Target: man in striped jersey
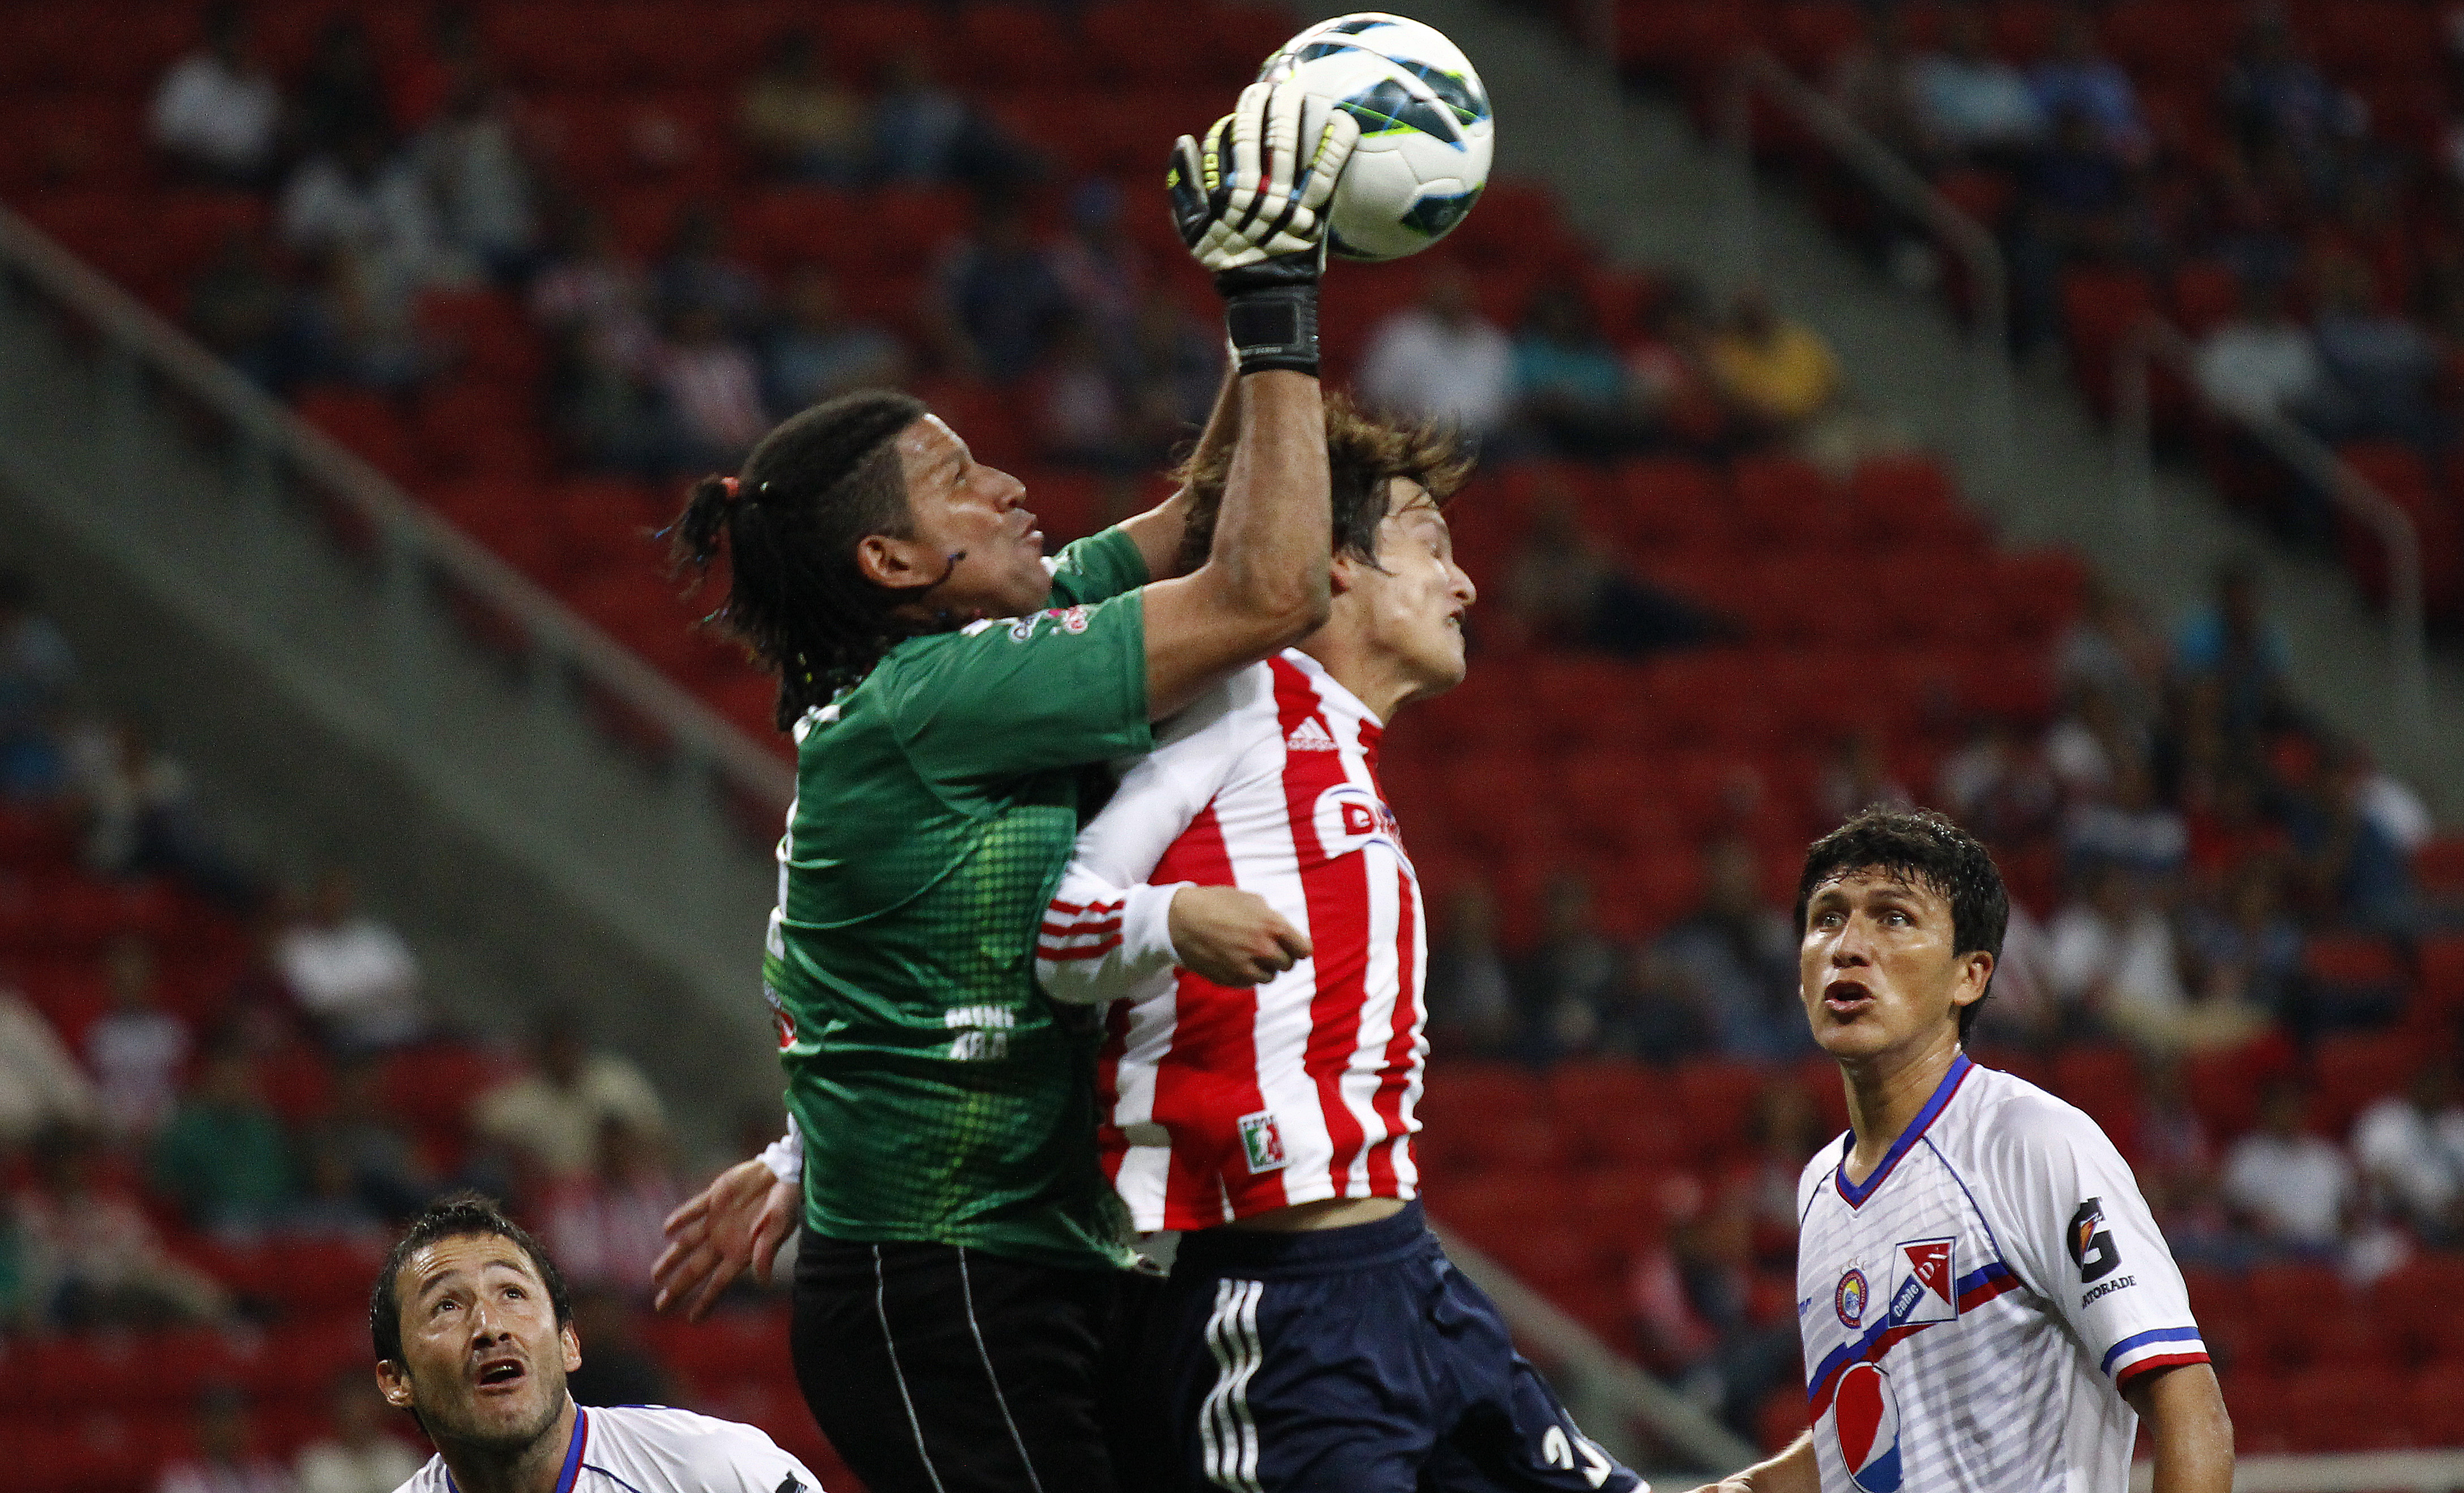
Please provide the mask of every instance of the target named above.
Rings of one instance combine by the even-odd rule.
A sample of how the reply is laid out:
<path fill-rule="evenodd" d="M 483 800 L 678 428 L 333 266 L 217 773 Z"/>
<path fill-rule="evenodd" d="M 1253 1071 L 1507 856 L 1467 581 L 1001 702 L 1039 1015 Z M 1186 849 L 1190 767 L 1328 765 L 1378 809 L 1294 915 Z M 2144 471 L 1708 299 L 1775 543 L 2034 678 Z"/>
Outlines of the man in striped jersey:
<path fill-rule="evenodd" d="M 1297 647 L 1234 676 L 1168 723 L 1080 840 L 1038 942 L 1038 979 L 1056 1000 L 1112 1004 L 1099 1076 L 1104 1164 L 1141 1231 L 1182 1230 L 1169 1284 L 1132 1360 L 1174 1438 L 1172 1485 L 1259 1492 L 1638 1488 L 1640 1481 L 1583 1437 L 1545 1381 L 1515 1351 L 1494 1305 L 1447 1262 L 1419 1212 L 1411 1140 L 1423 1064 L 1423 929 L 1419 886 L 1375 777 L 1381 736 L 1397 707 L 1458 684 L 1465 668 L 1461 624 L 1475 588 L 1455 561 L 1441 506 L 1469 466 L 1450 435 L 1376 424 L 1330 400 L 1327 429 L 1334 528 L 1331 621 Z M 1201 457 L 1183 477 L 1199 502 L 1188 542 L 1202 546 L 1206 505 L 1224 472 Z"/>
<path fill-rule="evenodd" d="M 1815 1040 L 1839 1063 L 1853 1129 L 1815 1156 L 1801 1176 L 1797 1307 L 1814 1428 L 1781 1454 L 1719 1484 L 1717 1493 L 2013 1493 L 2047 1489 L 2123 1493 L 2139 1419 L 2152 1434 L 2155 1493 L 2227 1493 L 2233 1482 L 2232 1429 L 2176 1265 L 2123 1157 L 2089 1116 L 2018 1078 L 1973 1065 L 1960 1049 L 1991 983 L 2009 909 L 2003 882 L 1985 847 L 1938 814 L 1863 811 L 1810 848 L 1798 889 L 1801 994 Z"/>

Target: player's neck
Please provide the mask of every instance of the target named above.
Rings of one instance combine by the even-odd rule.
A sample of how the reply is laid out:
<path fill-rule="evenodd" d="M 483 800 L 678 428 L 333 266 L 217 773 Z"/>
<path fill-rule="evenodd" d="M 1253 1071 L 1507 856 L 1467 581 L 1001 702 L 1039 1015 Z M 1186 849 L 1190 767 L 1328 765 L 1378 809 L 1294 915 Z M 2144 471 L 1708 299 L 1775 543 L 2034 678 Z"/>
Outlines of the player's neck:
<path fill-rule="evenodd" d="M 1328 674 L 1364 705 L 1381 726 L 1389 724 L 1401 705 L 1424 692 L 1425 685 L 1412 676 L 1399 660 L 1330 626 L 1303 640 L 1297 647 L 1326 669 Z"/>
<path fill-rule="evenodd" d="M 579 1411 L 569 1393 L 557 1418 L 544 1432 L 522 1448 L 502 1450 L 439 1442 L 438 1449 L 459 1493 L 554 1493 L 576 1430 Z"/>
<path fill-rule="evenodd" d="M 1961 1050 L 1955 1034 L 1947 1034 L 1911 1048 L 1899 1048 L 1866 1058 L 1839 1062 L 1855 1140 L 1847 1161 L 1851 1182 L 1859 1181 L 1881 1164 L 1936 1090 Z"/>

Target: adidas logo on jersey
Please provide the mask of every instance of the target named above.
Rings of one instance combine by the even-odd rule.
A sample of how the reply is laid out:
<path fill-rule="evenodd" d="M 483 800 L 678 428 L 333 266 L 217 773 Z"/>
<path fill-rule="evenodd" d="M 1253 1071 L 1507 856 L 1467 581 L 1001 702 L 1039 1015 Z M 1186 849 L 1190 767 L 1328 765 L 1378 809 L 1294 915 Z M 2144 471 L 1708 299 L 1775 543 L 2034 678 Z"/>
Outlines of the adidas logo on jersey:
<path fill-rule="evenodd" d="M 1304 719 L 1287 737 L 1287 751 L 1332 752 L 1339 750 L 1338 745 L 1331 736 L 1315 718 Z"/>

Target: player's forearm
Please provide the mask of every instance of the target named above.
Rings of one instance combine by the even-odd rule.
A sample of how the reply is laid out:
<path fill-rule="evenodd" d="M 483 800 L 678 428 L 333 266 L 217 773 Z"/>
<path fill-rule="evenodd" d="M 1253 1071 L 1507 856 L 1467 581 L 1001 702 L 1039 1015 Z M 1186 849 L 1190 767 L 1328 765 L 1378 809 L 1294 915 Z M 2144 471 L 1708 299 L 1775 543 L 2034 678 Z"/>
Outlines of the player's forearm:
<path fill-rule="evenodd" d="M 2145 1374 L 2123 1392 L 2147 1426 L 2153 1454 L 2154 1493 L 2230 1493 L 2233 1484 L 2233 1458 L 2232 1426 L 2215 1375 L 2207 1364 L 2189 1364 Z"/>
<path fill-rule="evenodd" d="M 1239 379 L 1240 423 L 1207 567 L 1221 570 L 1224 604 L 1279 636 L 1269 648 L 1294 642 L 1322 624 L 1330 604 L 1330 480 L 1321 390 L 1314 376 L 1273 369 Z"/>
<path fill-rule="evenodd" d="M 1741 1486 L 1749 1493 L 1821 1493 L 1819 1473 L 1811 1437 L 1809 1432 L 1801 1436 L 1781 1453 L 1736 1475 L 1722 1484 L 1723 1489 Z"/>

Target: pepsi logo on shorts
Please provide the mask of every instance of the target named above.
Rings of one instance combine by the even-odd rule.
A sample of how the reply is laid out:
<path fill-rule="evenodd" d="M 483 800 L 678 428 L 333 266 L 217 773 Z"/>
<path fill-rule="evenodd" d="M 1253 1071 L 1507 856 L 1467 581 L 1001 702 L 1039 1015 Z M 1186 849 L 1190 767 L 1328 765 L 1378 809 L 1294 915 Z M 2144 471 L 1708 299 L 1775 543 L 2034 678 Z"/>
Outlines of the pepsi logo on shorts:
<path fill-rule="evenodd" d="M 1842 1456 L 1853 1484 L 1863 1493 L 1896 1493 L 1902 1483 L 1903 1471 L 1899 1438 L 1899 1413 L 1889 1376 L 1880 1366 L 1869 1362 L 1853 1363 L 1840 1374 L 1835 1397 L 1835 1422 Z"/>

